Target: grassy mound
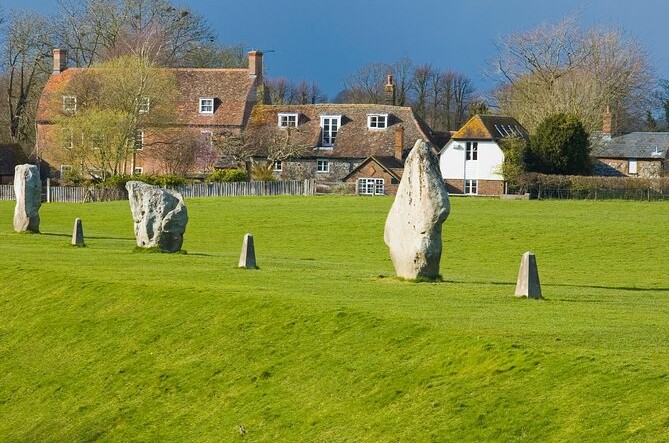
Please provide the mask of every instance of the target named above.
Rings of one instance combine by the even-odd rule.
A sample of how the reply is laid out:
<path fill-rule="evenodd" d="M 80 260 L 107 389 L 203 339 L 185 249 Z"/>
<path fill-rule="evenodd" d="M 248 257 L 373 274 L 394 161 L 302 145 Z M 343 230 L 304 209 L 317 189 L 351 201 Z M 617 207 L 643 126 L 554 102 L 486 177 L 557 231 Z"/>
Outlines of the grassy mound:
<path fill-rule="evenodd" d="M 27 236 L 12 232 L 13 202 L 0 202 L 0 243 L 4 261 L 0 274 L 0 434 L 3 441 L 131 441 L 359 441 L 662 441 L 669 433 L 669 320 L 669 283 L 663 265 L 669 246 L 665 232 L 667 204 L 635 202 L 553 202 L 452 199 L 452 214 L 444 225 L 443 282 L 415 284 L 395 279 L 382 235 L 390 198 L 330 197 L 188 199 L 189 223 L 183 246 L 189 254 L 136 254 L 128 203 L 46 204 L 41 208 L 42 234 Z M 528 249 L 536 253 L 545 301 L 523 300 L 512 297 L 521 256 Z M 259 270 L 236 269 L 244 233 L 253 233 Z M 82 218 L 87 248 L 70 248 L 69 243 L 74 217 Z"/>

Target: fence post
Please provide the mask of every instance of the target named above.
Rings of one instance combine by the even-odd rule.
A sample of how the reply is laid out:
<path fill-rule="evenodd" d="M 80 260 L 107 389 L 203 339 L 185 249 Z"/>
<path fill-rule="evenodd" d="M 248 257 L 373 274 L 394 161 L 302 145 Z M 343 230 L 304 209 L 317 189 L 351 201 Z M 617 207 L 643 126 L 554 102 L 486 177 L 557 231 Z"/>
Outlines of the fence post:
<path fill-rule="evenodd" d="M 47 177 L 46 182 L 46 202 L 51 202 L 51 186 L 50 179 L 51 178 Z"/>

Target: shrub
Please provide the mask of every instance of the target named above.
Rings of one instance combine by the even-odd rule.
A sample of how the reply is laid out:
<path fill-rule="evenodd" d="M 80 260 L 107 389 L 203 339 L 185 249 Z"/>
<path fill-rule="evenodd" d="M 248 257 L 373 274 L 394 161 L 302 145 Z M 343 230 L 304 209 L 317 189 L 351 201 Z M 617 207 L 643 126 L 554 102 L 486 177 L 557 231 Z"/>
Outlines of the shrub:
<path fill-rule="evenodd" d="M 225 170 L 217 170 L 210 174 L 206 179 L 206 183 L 215 182 L 241 182 L 247 180 L 247 175 L 243 170 L 239 169 L 227 169 Z"/>
<path fill-rule="evenodd" d="M 576 175 L 589 173 L 591 169 L 591 163 L 589 153 L 589 142 L 588 135 L 583 125 L 575 115 L 563 113 L 550 115 L 540 123 L 535 133 L 531 138 L 530 153 L 530 170 L 550 174 L 571 174 Z"/>

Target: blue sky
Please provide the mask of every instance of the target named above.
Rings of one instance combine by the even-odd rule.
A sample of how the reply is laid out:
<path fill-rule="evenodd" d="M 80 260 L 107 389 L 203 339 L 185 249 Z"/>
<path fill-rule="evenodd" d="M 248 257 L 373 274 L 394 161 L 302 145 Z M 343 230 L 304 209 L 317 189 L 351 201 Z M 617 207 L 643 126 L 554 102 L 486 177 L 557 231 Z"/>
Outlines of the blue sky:
<path fill-rule="evenodd" d="M 506 34 L 531 29 L 543 22 L 554 22 L 576 13 L 583 28 L 596 25 L 621 27 L 647 49 L 650 62 L 660 77 L 669 79 L 669 27 L 666 22 L 669 15 L 669 0 L 638 0 L 634 2 L 619 0 L 505 0 L 454 1 L 450 0 L 285 0 L 281 1 L 259 0 L 200 0 L 178 1 L 174 4 L 185 5 L 202 14 L 209 20 L 223 43 L 243 43 L 250 49 L 275 50 L 265 56 L 266 75 L 270 77 L 286 77 L 295 81 L 316 81 L 331 99 L 343 88 L 343 79 L 368 62 L 393 62 L 406 55 L 416 64 L 430 63 L 437 68 L 456 70 L 468 76 L 479 92 L 483 93 L 494 84 L 483 73 L 496 53 L 494 42 Z M 56 0 L 0 0 L 3 9 L 22 8 L 51 12 L 55 10 Z"/>

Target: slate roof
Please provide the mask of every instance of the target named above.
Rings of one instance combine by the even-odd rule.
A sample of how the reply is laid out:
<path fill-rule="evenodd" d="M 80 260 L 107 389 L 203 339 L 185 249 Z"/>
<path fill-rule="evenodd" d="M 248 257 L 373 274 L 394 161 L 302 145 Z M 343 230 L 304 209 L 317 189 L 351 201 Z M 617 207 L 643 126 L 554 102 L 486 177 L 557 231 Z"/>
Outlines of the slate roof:
<path fill-rule="evenodd" d="M 499 142 L 503 137 L 514 135 L 528 139 L 528 132 L 515 118 L 506 116 L 482 115 L 477 114 L 468 120 L 452 137 L 452 139 L 459 140 L 492 140 Z"/>
<path fill-rule="evenodd" d="M 396 128 L 401 124 L 404 128 L 404 154 L 412 148 L 417 139 L 421 138 L 434 145 L 434 140 L 430 129 L 413 111 L 410 107 L 406 107 L 378 104 L 315 104 L 313 105 L 256 105 L 253 109 L 246 131 L 250 137 L 263 133 L 278 134 L 286 129 L 278 128 L 278 113 L 298 113 L 298 128 L 292 130 L 291 136 L 294 142 L 305 145 L 308 151 L 304 157 L 333 158 L 355 158 L 362 159 L 373 156 L 382 157 L 393 157 Z M 341 115 L 341 123 L 333 149 L 319 149 L 321 142 L 320 116 L 334 116 Z M 381 130 L 371 130 L 367 128 L 367 114 L 388 114 L 388 127 Z"/>
<path fill-rule="evenodd" d="M 665 159 L 669 158 L 667 154 L 669 150 L 669 133 L 663 132 L 633 132 L 624 135 L 616 136 L 609 138 L 600 138 L 592 144 L 591 156 L 598 158 L 625 158 L 648 159 Z"/>
<path fill-rule="evenodd" d="M 248 69 L 168 68 L 164 68 L 173 72 L 176 78 L 179 92 L 177 105 L 177 125 L 208 126 L 243 126 L 249 117 L 251 109 L 256 100 L 255 85 L 257 78 L 249 74 Z M 81 68 L 68 68 L 60 73 L 55 73 L 51 75 L 46 84 L 39 102 L 37 116 L 38 123 L 50 123 L 61 111 L 63 94 L 69 82 L 79 73 L 85 70 Z M 214 114 L 208 115 L 199 113 L 199 98 L 214 98 Z"/>

